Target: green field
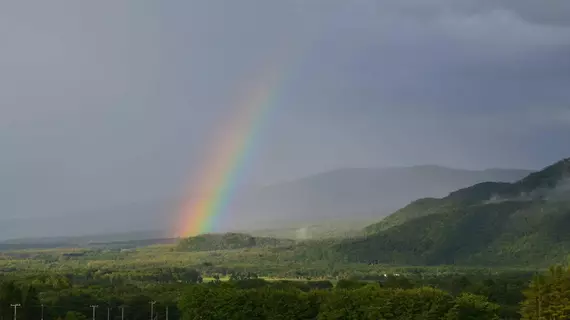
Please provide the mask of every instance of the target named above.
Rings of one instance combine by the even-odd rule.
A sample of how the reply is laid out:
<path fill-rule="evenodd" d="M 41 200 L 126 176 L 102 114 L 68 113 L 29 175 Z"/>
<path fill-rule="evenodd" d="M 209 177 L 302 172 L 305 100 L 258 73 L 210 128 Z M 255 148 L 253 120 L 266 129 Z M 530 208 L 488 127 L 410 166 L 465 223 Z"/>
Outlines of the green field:
<path fill-rule="evenodd" d="M 450 299 L 463 292 L 486 295 L 485 290 L 497 291 L 497 296 L 492 300 L 498 307 L 492 312 L 510 316 L 504 319 L 517 319 L 518 305 L 522 299 L 521 293 L 536 270 L 521 268 L 499 268 L 444 266 L 402 266 L 300 258 L 299 251 L 291 247 L 258 247 L 227 250 L 189 252 L 180 250 L 179 245 L 154 245 L 144 247 L 124 249 L 112 248 L 63 248 L 12 250 L 0 252 L 0 306 L 9 304 L 2 296 L 34 297 L 35 293 L 24 293 L 31 284 L 38 295 L 33 302 L 26 302 L 29 314 L 38 314 L 42 303 L 52 318 L 88 317 L 90 313 L 89 305 L 96 303 L 117 309 L 121 304 L 137 307 L 141 312 L 127 311 L 130 319 L 148 319 L 148 301 L 157 301 L 158 312 L 165 318 L 165 308 L 169 307 L 170 317 L 176 318 L 182 314 L 191 314 L 197 310 L 214 309 L 217 303 L 228 304 L 218 295 L 247 295 L 250 302 L 266 305 L 269 293 L 277 299 L 286 292 L 296 298 L 291 307 L 306 303 L 305 299 L 315 294 L 329 297 L 330 302 L 310 302 L 317 314 L 335 313 L 339 305 L 331 288 L 344 288 L 352 294 L 379 295 L 378 299 L 387 299 L 377 286 L 407 290 L 400 294 L 409 295 L 437 294 Z M 186 299 L 196 299 L 203 294 L 210 294 L 220 298 L 207 300 L 212 306 L 188 304 Z M 200 293 L 193 288 L 201 282 L 209 293 Z M 427 286 L 444 290 L 429 294 L 423 288 Z M 10 289 L 12 281 L 22 289 Z M 404 308 L 389 312 L 407 312 Z M 278 309 L 262 311 L 281 313 Z M 218 313 L 209 319 L 220 319 Z M 409 299 L 395 296 L 388 299 Z M 478 302 L 485 311 L 485 302 Z M 68 311 L 78 312 L 68 317 Z M 324 308 L 331 311 L 317 311 Z M 3 318 L 10 318 L 6 312 Z"/>

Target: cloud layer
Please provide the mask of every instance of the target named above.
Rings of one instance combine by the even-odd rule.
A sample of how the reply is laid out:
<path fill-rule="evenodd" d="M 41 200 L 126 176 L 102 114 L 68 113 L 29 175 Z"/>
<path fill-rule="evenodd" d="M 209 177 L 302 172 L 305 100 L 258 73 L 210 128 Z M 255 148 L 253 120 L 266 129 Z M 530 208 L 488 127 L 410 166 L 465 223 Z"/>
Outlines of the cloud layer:
<path fill-rule="evenodd" d="M 235 98 L 248 89 L 265 60 L 279 57 L 285 47 L 292 52 L 277 61 L 285 68 L 281 87 L 276 88 L 272 111 L 251 164 L 247 184 L 267 183 L 343 166 L 377 166 L 433 163 L 462 167 L 518 167 L 539 168 L 569 155 L 566 139 L 570 134 L 570 3 L 566 1 L 503 0 L 305 1 L 191 1 L 157 2 L 142 0 L 79 2 L 58 0 L 5 2 L 0 5 L 0 143 L 0 216 L 60 215 L 122 204 L 177 196 L 203 168 L 201 162 L 222 131 L 221 120 L 236 112 Z"/>

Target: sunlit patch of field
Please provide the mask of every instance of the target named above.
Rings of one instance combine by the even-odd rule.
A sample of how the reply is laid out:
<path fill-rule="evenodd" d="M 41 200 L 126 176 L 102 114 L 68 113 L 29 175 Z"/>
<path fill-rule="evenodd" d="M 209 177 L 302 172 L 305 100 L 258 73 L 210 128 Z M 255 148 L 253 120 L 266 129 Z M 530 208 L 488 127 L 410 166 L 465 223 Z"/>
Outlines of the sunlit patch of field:
<path fill-rule="evenodd" d="M 262 279 L 269 282 L 299 282 L 303 283 L 310 282 L 312 281 L 302 278 L 277 277 L 259 277 L 259 279 Z M 213 282 L 217 280 L 224 282 L 230 281 L 230 277 L 228 276 L 219 277 L 219 279 L 212 277 L 207 276 L 202 278 L 204 283 Z M 334 280 L 331 280 L 331 283 L 335 284 L 338 281 Z M 319 280 L 314 280 L 317 281 Z"/>
<path fill-rule="evenodd" d="M 213 277 L 203 277 L 203 282 L 207 283 L 209 282 L 213 282 L 217 280 L 224 282 L 231 280 L 229 276 L 225 276 L 223 277 L 219 277 L 221 278 L 217 279 Z"/>

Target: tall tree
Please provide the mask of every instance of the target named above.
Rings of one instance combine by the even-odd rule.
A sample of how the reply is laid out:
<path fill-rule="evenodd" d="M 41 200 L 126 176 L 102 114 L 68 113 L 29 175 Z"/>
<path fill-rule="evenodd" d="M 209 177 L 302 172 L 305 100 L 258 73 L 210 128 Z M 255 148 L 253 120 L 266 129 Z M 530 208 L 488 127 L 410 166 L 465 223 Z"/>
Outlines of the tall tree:
<path fill-rule="evenodd" d="M 524 296 L 524 300 L 521 304 L 521 315 L 523 320 L 561 320 L 570 318 L 570 269 L 565 269 L 560 266 L 552 266 L 546 274 L 542 275 L 536 275 L 531 282 L 528 288 L 523 292 Z"/>

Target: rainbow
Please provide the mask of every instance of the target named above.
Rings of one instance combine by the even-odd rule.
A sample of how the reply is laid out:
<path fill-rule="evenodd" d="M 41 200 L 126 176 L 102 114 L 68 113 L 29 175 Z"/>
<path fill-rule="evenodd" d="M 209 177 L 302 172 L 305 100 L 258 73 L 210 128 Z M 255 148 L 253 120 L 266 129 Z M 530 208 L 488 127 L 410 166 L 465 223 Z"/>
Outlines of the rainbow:
<path fill-rule="evenodd" d="M 251 160 L 262 127 L 269 112 L 273 105 L 282 76 L 279 68 L 274 65 L 270 65 L 255 82 L 253 89 L 248 91 L 246 98 L 236 105 L 236 113 L 228 125 L 224 126 L 223 139 L 214 144 L 214 148 L 209 152 L 200 178 L 191 183 L 192 187 L 188 199 L 184 201 L 175 233 L 179 236 L 193 236 L 204 233 L 213 232 L 219 220 L 227 210 L 235 192 L 236 186 L 241 180 Z"/>

